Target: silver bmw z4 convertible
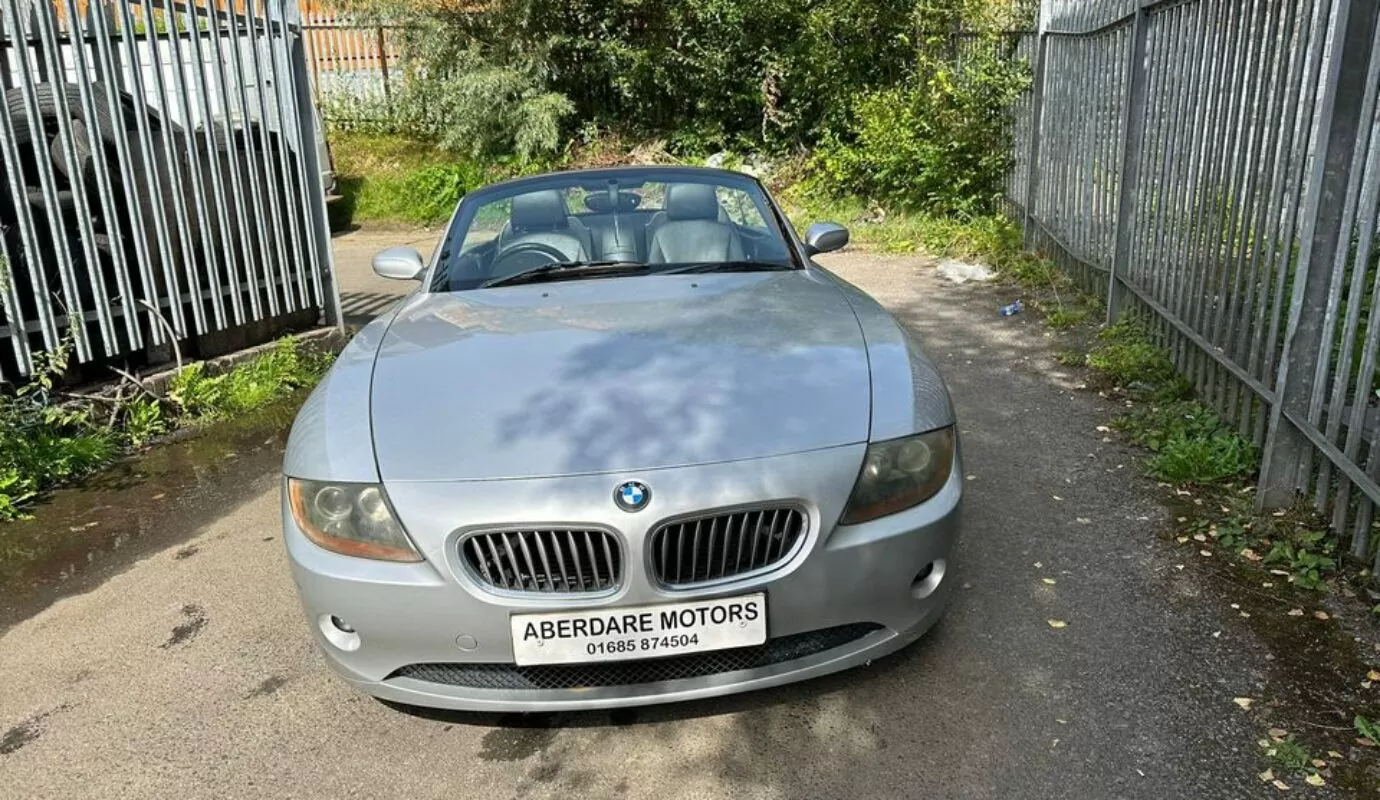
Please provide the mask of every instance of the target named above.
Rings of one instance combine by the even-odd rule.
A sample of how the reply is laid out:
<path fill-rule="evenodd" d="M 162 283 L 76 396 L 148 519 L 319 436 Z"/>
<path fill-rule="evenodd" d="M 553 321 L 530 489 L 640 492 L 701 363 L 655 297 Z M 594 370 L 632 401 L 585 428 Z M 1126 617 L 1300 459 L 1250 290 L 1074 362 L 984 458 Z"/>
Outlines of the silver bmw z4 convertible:
<path fill-rule="evenodd" d="M 863 664 L 915 641 L 938 619 L 950 594 L 964 480 L 955 417 L 943 380 L 910 334 L 872 298 L 810 260 L 848 242 L 841 226 L 816 223 L 801 241 L 761 184 L 745 174 L 697 168 L 633 167 L 557 173 L 497 183 L 464 196 L 429 263 L 414 250 L 388 249 L 373 260 L 380 276 L 420 282 L 413 294 L 357 334 L 298 414 L 284 463 L 283 522 L 290 565 L 312 633 L 332 667 L 359 690 L 409 705 L 488 711 L 576 710 L 681 701 L 784 684 Z"/>

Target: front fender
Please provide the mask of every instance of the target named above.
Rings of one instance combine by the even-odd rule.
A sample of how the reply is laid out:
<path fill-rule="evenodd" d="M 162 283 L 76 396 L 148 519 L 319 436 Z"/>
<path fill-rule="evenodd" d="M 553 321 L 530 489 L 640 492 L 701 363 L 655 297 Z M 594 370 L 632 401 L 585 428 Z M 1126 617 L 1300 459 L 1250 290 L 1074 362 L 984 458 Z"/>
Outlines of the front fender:
<path fill-rule="evenodd" d="M 858 320 L 866 344 L 870 370 L 872 398 L 869 441 L 884 441 L 952 425 L 957 421 L 947 388 L 938 370 L 913 335 L 902 327 L 895 317 L 864 291 L 826 270 L 819 269 L 836 282 L 849 301 Z"/>
<path fill-rule="evenodd" d="M 370 322 L 348 343 L 326 375 L 310 395 L 299 412 L 290 433 L 282 473 L 295 478 L 348 482 L 377 483 L 379 479 L 373 442 L 370 409 L 371 385 L 378 348 L 395 314 L 397 309 Z"/>

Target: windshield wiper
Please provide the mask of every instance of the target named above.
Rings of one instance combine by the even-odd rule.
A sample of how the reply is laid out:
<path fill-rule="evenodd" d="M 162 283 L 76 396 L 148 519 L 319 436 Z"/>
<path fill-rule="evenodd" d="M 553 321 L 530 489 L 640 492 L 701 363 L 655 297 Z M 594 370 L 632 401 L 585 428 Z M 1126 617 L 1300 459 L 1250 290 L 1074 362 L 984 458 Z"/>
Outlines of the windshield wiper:
<path fill-rule="evenodd" d="M 627 274 L 647 273 L 649 266 L 643 262 L 607 260 L 609 261 L 580 261 L 545 264 L 531 269 L 492 279 L 481 284 L 479 288 L 482 288 L 557 280 Z"/>
<path fill-rule="evenodd" d="M 709 261 L 692 263 L 661 271 L 659 274 L 729 272 L 772 271 L 790 270 L 795 268 L 788 264 L 775 262 L 738 260 L 730 261 Z"/>

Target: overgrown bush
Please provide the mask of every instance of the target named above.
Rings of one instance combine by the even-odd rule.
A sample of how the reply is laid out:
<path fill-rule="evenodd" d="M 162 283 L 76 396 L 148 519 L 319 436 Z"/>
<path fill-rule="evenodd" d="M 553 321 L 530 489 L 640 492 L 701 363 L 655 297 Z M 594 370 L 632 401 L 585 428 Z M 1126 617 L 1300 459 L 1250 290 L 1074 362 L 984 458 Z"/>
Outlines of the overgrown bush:
<path fill-rule="evenodd" d="M 480 158 L 512 153 L 523 157 L 559 151 L 572 132 L 590 124 L 635 139 L 660 139 L 682 154 L 726 148 L 786 150 L 811 146 L 832 135 L 852 141 L 854 98 L 884 90 L 911 75 L 916 52 L 933 44 L 916 38 L 916 30 L 943 33 L 935 59 L 953 58 L 954 42 L 946 35 L 965 23 L 993 29 L 1030 26 L 1033 4 L 995 4 L 981 0 L 622 0 L 494 0 L 484 3 L 436 3 L 429 0 L 336 0 L 336 4 L 362 21 L 390 23 L 401 46 L 401 64 L 391 106 L 399 125 L 396 132 L 433 138 L 445 148 Z M 989 81 L 959 81 L 957 94 L 970 112 Z"/>
<path fill-rule="evenodd" d="M 401 128 L 435 140 L 442 148 L 478 158 L 490 158 L 512 153 L 524 158 L 559 149 L 563 121 L 575 108 L 566 95 L 546 89 L 538 71 L 528 65 L 495 63 L 473 42 L 456 37 L 450 25 L 433 19 L 419 20 L 404 38 L 404 77 L 394 103 Z"/>
<path fill-rule="evenodd" d="M 820 147 L 814 162 L 819 180 L 827 191 L 871 197 L 888 204 L 931 213 L 981 215 L 995 212 L 1012 165 L 1011 106 L 1029 84 L 1029 67 L 1008 57 L 1002 50 L 1001 42 L 995 39 L 976 47 L 959 68 L 937 53 L 938 41 L 920 49 L 914 73 L 901 83 L 863 95 L 854 105 L 849 126 L 842 135 L 832 136 Z"/>

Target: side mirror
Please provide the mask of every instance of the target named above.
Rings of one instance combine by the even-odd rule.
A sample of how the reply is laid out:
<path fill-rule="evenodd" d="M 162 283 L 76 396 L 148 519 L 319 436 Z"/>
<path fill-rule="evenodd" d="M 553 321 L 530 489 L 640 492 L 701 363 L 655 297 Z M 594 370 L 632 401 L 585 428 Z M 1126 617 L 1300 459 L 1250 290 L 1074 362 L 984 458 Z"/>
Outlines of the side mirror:
<path fill-rule="evenodd" d="M 392 247 L 377 253 L 372 260 L 372 267 L 376 274 L 384 278 L 396 280 L 420 280 L 426 268 L 419 252 L 412 247 Z"/>
<path fill-rule="evenodd" d="M 841 225 L 831 222 L 819 222 L 811 225 L 806 232 L 805 242 L 807 254 L 811 256 L 821 253 L 836 251 L 848 244 L 850 237 L 848 229 Z"/>

